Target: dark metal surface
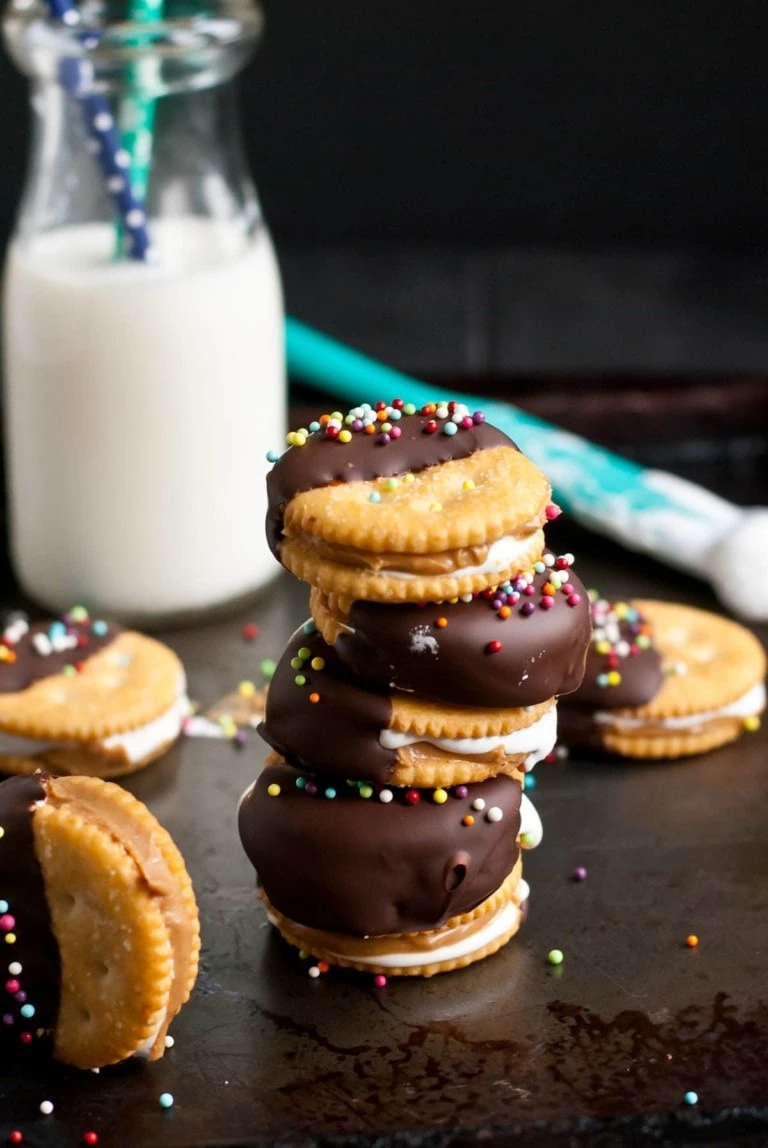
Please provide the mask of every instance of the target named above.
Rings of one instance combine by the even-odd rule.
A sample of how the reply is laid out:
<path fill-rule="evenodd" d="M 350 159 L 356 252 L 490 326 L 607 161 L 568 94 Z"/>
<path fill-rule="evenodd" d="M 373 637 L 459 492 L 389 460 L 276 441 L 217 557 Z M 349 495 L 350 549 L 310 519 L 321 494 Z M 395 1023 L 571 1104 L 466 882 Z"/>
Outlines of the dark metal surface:
<path fill-rule="evenodd" d="M 14 1126 L 34 1145 L 74 1145 L 92 1127 L 103 1145 L 192 1145 L 257 1142 L 282 1137 L 295 1144 L 351 1135 L 366 1143 L 382 1133 L 411 1130 L 396 1143 L 438 1145 L 471 1142 L 532 1144 L 765 1143 L 768 1129 L 768 1023 L 765 914 L 768 907 L 768 767 L 763 733 L 699 760 L 654 765 L 540 764 L 535 799 L 545 824 L 545 843 L 526 859 L 533 900 L 528 924 L 501 954 L 461 973 L 373 988 L 370 978 L 332 973 L 312 981 L 299 957 L 272 934 L 254 894 L 254 877 L 236 839 L 236 801 L 261 764 L 262 746 L 255 733 L 242 751 L 225 742 L 190 739 L 128 783 L 172 832 L 185 854 L 200 899 L 204 940 L 202 970 L 194 997 L 173 1027 L 176 1045 L 158 1065 L 128 1065 L 96 1075 L 50 1067 L 7 1073 L 0 1084 L 0 1143 Z M 276 654 L 305 611 L 305 589 L 281 577 L 248 614 L 262 629 L 256 644 L 241 638 L 242 619 L 165 636 L 187 662 L 193 697 L 211 702 L 244 678 L 258 678 L 258 661 Z M 606 590 L 712 603 L 703 586 L 562 526 L 554 545 L 578 549 L 581 576 Z M 550 947 L 563 948 L 566 962 L 556 970 L 545 962 Z M 157 1097 L 165 1090 L 175 1094 L 174 1110 L 161 1112 Z M 57 1105 L 53 1117 L 38 1116 L 39 1102 L 48 1097 Z M 689 1088 L 700 1093 L 696 1110 L 681 1104 Z M 569 880 L 577 864 L 590 870 L 584 884 Z M 696 951 L 683 944 L 690 931 L 702 938 Z"/>

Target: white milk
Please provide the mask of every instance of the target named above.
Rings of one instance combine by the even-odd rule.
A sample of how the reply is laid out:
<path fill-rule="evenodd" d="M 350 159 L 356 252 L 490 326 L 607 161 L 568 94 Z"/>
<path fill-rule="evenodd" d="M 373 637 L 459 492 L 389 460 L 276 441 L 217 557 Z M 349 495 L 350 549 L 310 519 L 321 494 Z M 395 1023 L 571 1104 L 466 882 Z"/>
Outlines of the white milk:
<path fill-rule="evenodd" d="M 12 243 L 7 260 L 5 310 L 5 408 L 13 565 L 27 594 L 57 612 L 79 601 L 104 614 L 148 619 L 207 608 L 246 595 L 273 575 L 275 567 L 264 537 L 266 451 L 280 448 L 284 437 L 285 382 L 282 291 L 272 245 L 266 229 L 247 239 L 239 227 L 190 217 L 156 222 L 152 238 L 162 261 L 156 266 L 113 261 L 114 231 L 107 223 L 69 227 Z"/>

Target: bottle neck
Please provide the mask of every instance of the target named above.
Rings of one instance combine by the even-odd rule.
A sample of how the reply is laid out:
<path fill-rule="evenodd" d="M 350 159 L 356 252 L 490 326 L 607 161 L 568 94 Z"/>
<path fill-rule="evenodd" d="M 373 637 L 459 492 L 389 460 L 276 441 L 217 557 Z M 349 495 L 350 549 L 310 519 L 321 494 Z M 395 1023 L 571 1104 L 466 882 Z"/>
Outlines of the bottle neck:
<path fill-rule="evenodd" d="M 170 18 L 145 24 L 113 23 L 86 25 L 87 8 L 74 8 L 72 25 L 43 14 L 40 0 L 14 0 L 2 26 L 10 52 L 32 81 L 33 130 L 28 176 L 17 229 L 23 240 L 51 230 L 87 224 L 109 224 L 117 230 L 120 251 L 135 260 L 151 256 L 151 227 L 160 232 L 166 221 L 190 217 L 219 224 L 227 234 L 249 234 L 259 223 L 261 210 L 245 163 L 234 90 L 234 78 L 251 54 L 261 26 L 261 11 L 249 0 L 208 0 L 208 10 L 174 16 L 180 5 L 168 0 L 164 8 Z"/>
<path fill-rule="evenodd" d="M 152 103 L 151 154 L 142 154 L 140 141 L 134 150 L 143 162 L 129 169 L 143 202 L 150 232 L 169 219 L 193 217 L 225 225 L 231 235 L 238 227 L 247 236 L 258 226 L 261 216 L 257 195 L 245 160 L 233 80 L 201 89 L 167 94 Z M 51 229 L 95 223 L 115 223 L 115 209 L 104 172 L 95 158 L 84 128 L 84 106 L 53 80 L 37 80 L 32 89 L 33 128 L 28 173 L 17 226 L 18 236 L 24 240 Z M 128 97 L 108 99 L 110 113 L 126 141 L 135 127 L 135 106 Z"/>

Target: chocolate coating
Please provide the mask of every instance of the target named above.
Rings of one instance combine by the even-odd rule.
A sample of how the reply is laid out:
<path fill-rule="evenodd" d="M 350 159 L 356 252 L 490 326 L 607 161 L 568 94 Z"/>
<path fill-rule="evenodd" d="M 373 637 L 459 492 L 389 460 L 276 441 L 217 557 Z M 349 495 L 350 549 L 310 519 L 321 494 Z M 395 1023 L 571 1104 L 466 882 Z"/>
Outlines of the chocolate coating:
<path fill-rule="evenodd" d="M 43 876 L 36 854 L 33 831 L 33 820 L 36 803 L 45 800 L 46 793 L 42 776 L 17 776 L 0 783 L 0 824 L 4 831 L 0 844 L 0 899 L 8 903 L 8 912 L 16 921 L 11 930 L 16 936 L 15 944 L 2 944 L 3 965 L 0 970 L 3 993 L 0 1045 L 5 1055 L 19 1054 L 26 1046 L 21 1041 L 21 1032 L 37 1033 L 41 1029 L 49 1034 L 55 1026 L 58 1014 L 60 990 L 60 966 L 58 946 L 52 929 Z M 16 994 L 4 991 L 8 979 L 17 980 L 25 999 L 17 999 Z M 25 1003 L 34 1007 L 34 1018 L 24 1018 L 20 1010 Z M 11 975 L 8 967 L 13 961 L 22 965 L 22 973 Z M 6 1023 L 6 1017 L 12 1018 L 12 1023 Z"/>
<path fill-rule="evenodd" d="M 105 635 L 97 635 L 92 631 L 90 622 L 66 624 L 68 633 L 77 637 L 80 643 L 78 647 L 45 655 L 38 654 L 31 641 L 36 634 L 48 634 L 51 622 L 33 624 L 25 635 L 12 647 L 15 661 L 0 661 L 0 694 L 22 691 L 41 679 L 60 673 L 63 668 L 85 660 L 111 643 L 120 631 L 120 627 L 110 622 Z"/>
<path fill-rule="evenodd" d="M 391 724 L 391 706 L 386 694 L 366 689 L 340 661 L 333 648 L 328 646 L 317 630 L 307 635 L 301 626 L 292 636 L 279 662 L 268 689 L 264 721 L 259 726 L 260 735 L 292 766 L 327 773 L 335 777 L 361 779 L 382 783 L 386 782 L 396 762 L 395 751 L 384 748 L 379 741 L 379 733 Z M 300 668 L 291 667 L 291 661 L 304 646 L 311 652 Z M 320 672 L 311 669 L 311 659 L 321 657 L 326 664 Z M 294 680 L 298 674 L 306 677 L 306 684 L 299 687 Z M 320 695 L 317 704 L 309 700 L 314 692 Z"/>
<path fill-rule="evenodd" d="M 292 920 L 311 927 L 358 936 L 381 935 L 420 931 L 438 927 L 451 917 L 474 908 L 498 888 L 517 862 L 520 821 L 521 786 L 506 775 L 467 787 L 468 796 L 456 799 L 452 790 L 444 805 L 433 803 L 430 790 L 421 790 L 421 801 L 410 806 L 399 790 L 388 805 L 374 795 L 364 800 L 356 787 L 337 786 L 337 797 L 328 800 L 321 780 L 317 797 L 296 786 L 296 773 L 285 765 L 267 766 L 240 804 L 239 827 L 242 843 L 273 906 Z M 464 826 L 462 819 L 472 811 L 472 801 L 481 795 L 486 802 L 485 812 L 474 811 L 474 824 Z M 499 822 L 488 821 L 486 811 L 496 805 L 504 814 Z M 269 797 L 267 786 L 280 785 L 280 796 Z"/>
<path fill-rule="evenodd" d="M 598 653 L 596 647 L 599 641 L 593 637 L 587 653 L 585 672 L 581 686 L 562 703 L 561 711 L 571 707 L 579 707 L 589 711 L 642 706 L 656 696 L 664 681 L 664 675 L 658 650 L 652 645 L 617 660 L 615 667 L 622 677 L 618 685 L 606 687 L 598 685 L 598 677 L 613 668 L 608 655 Z M 622 620 L 618 622 L 620 640 L 632 645 L 637 635 L 639 627 L 646 625 L 645 619 L 639 614 L 635 621 Z M 593 619 L 596 625 L 598 621 L 593 605 Z"/>
<path fill-rule="evenodd" d="M 310 434 L 304 447 L 292 447 L 283 454 L 267 476 L 268 508 L 266 524 L 267 540 L 277 558 L 281 539 L 284 508 L 298 493 L 332 484 L 362 481 L 420 471 L 437 464 L 467 457 L 479 450 L 504 445 L 517 450 L 516 444 L 497 428 L 485 422 L 459 429 L 452 437 L 441 432 L 446 420 L 436 420 L 440 429 L 431 435 L 423 429 L 432 416 L 402 415 L 397 425 L 401 436 L 385 444 L 377 442 L 378 435 L 354 432 L 349 444 L 326 438 L 323 431 Z"/>
<path fill-rule="evenodd" d="M 333 647 L 347 668 L 380 688 L 412 692 L 427 700 L 469 706 L 514 708 L 536 704 L 577 689 L 584 675 L 584 660 L 591 630 L 588 595 L 574 573 L 569 578 L 582 601 L 571 607 L 562 592 L 555 595 L 553 608 L 546 610 L 537 606 L 549 573 L 534 575 L 536 594 L 512 607 L 511 615 L 503 620 L 488 600 L 479 596 L 469 603 L 394 605 L 355 601 L 347 618 L 353 633 L 341 632 Z M 530 617 L 520 613 L 522 602 L 537 604 Z M 487 644 L 500 639 L 502 650 L 490 655 Z M 443 628 L 436 625 L 438 616 L 448 622 Z"/>

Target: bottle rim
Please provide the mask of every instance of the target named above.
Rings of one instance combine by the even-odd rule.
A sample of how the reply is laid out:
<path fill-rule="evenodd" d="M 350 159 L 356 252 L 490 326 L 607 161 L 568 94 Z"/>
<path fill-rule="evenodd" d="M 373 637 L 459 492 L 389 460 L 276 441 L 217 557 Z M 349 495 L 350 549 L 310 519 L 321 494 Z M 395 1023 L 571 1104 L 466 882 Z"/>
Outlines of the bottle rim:
<path fill-rule="evenodd" d="M 55 20 L 45 0 L 12 0 L 3 18 L 5 36 L 14 39 L 32 37 L 38 48 L 53 56 L 89 58 L 96 69 L 145 59 L 166 60 L 182 59 L 193 53 L 253 44 L 260 38 L 264 23 L 263 10 L 258 0 L 207 0 L 206 10 L 189 16 L 165 18 L 145 23 L 130 20 L 102 21 L 87 6 L 69 21 Z"/>

